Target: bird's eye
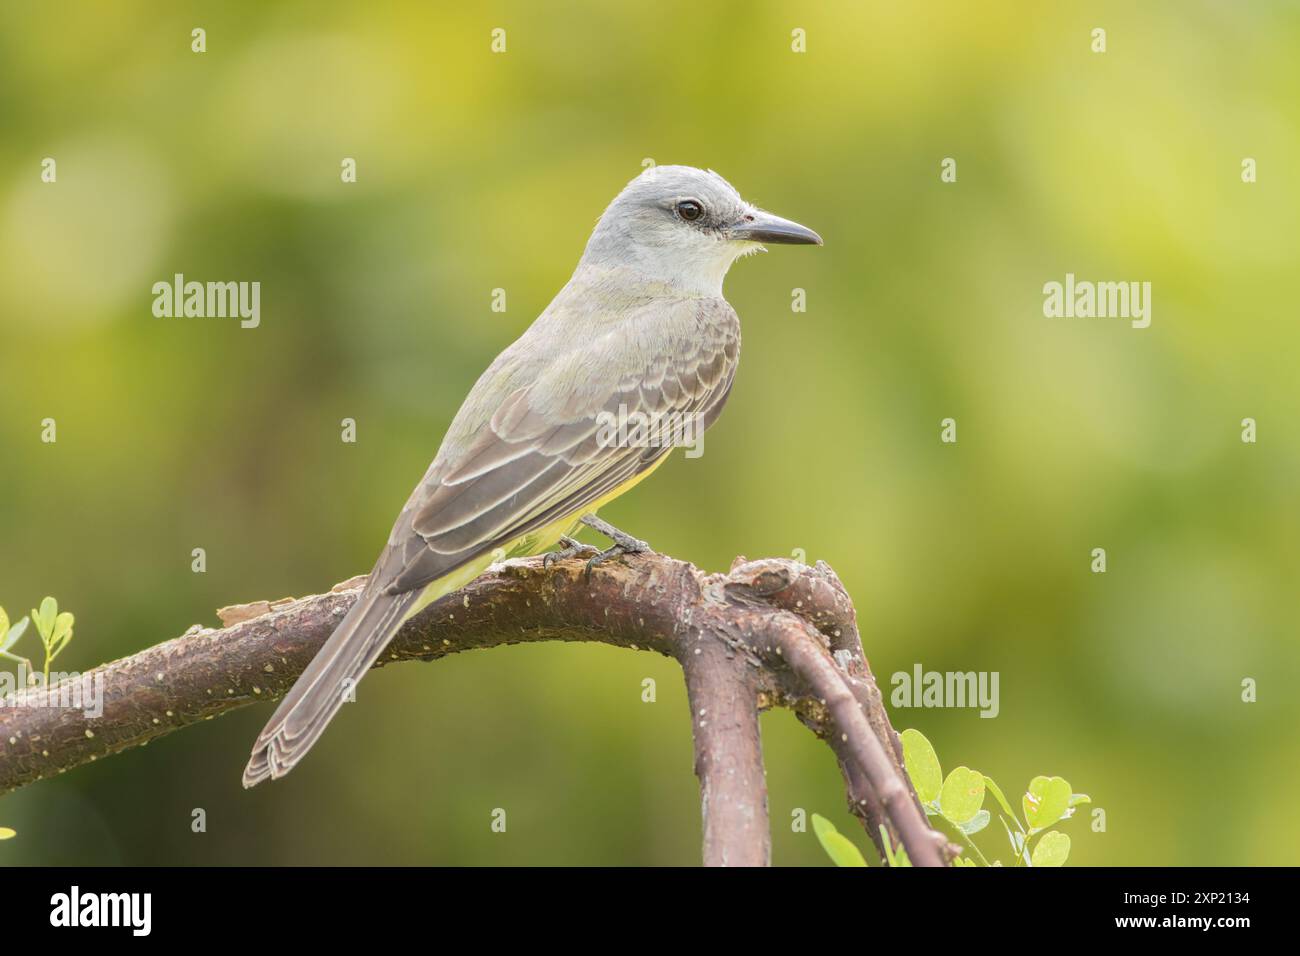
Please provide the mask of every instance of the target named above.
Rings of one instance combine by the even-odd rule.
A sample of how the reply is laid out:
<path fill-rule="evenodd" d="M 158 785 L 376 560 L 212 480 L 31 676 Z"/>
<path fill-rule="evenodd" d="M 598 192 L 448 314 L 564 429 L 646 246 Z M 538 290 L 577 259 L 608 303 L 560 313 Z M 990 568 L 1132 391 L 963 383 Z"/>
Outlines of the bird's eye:
<path fill-rule="evenodd" d="M 698 201 L 692 200 L 684 200 L 679 202 L 676 207 L 677 211 L 681 218 L 687 221 L 694 221 L 700 218 L 703 213 L 703 207 Z"/>

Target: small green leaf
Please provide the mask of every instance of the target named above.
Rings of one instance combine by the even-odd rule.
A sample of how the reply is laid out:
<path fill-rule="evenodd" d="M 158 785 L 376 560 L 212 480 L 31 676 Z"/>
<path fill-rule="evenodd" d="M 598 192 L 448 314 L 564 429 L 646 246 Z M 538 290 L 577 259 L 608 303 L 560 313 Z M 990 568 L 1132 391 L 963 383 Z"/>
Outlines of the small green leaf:
<path fill-rule="evenodd" d="M 896 849 L 893 845 L 886 827 L 881 823 L 878 828 L 880 836 L 880 844 L 884 849 L 887 863 L 891 868 L 900 867 L 912 867 L 910 859 L 904 847 L 900 845 Z"/>
<path fill-rule="evenodd" d="M 29 618 L 25 616 L 9 629 L 0 641 L 0 652 L 8 651 L 25 632 L 29 623 Z"/>
<path fill-rule="evenodd" d="M 930 804 L 939 797 L 943 779 L 939 760 L 933 746 L 920 731 L 909 728 L 900 734 L 903 750 L 905 767 L 920 799 L 923 804 Z"/>
<path fill-rule="evenodd" d="M 968 821 L 958 825 L 962 832 L 968 836 L 976 833 L 987 827 L 991 819 L 990 813 L 986 810 L 981 809 Z"/>
<path fill-rule="evenodd" d="M 5 827 L 0 827 L 0 840 L 5 840 L 10 839 L 16 836 L 16 831 L 11 828 Z"/>
<path fill-rule="evenodd" d="M 840 867 L 866 867 L 867 863 L 856 846 L 839 832 L 830 821 L 814 812 L 812 820 L 815 833 L 823 849 L 835 864 Z"/>
<path fill-rule="evenodd" d="M 1032 865 L 1038 867 L 1059 867 L 1064 865 L 1068 857 L 1071 844 L 1069 836 L 1061 831 L 1053 831 L 1044 834 L 1039 840 L 1032 853 Z"/>
<path fill-rule="evenodd" d="M 985 784 L 983 775 L 964 766 L 960 766 L 951 772 L 942 785 L 940 796 L 940 806 L 944 817 L 953 823 L 959 825 L 968 821 L 975 817 L 983 802 L 985 794 Z"/>
<path fill-rule="evenodd" d="M 50 643 L 50 656 L 51 660 L 59 653 L 72 637 L 73 627 L 75 622 L 74 615 L 68 612 L 58 614 L 54 624 L 53 633 Z"/>
<path fill-rule="evenodd" d="M 10 620 L 6 612 L 2 606 L 0 606 L 0 640 L 3 639 L 9 628 Z"/>
<path fill-rule="evenodd" d="M 1089 804 L 1092 802 L 1090 796 L 1086 794 L 1075 793 L 1070 796 L 1069 806 L 1073 808 L 1081 804 Z"/>
<path fill-rule="evenodd" d="M 33 609 L 31 613 L 31 617 L 40 635 L 43 642 L 48 644 L 51 638 L 55 620 L 57 616 L 57 602 L 53 597 L 47 596 L 41 603 L 39 610 Z"/>
<path fill-rule="evenodd" d="M 977 864 L 972 860 L 966 857 L 958 857 L 953 862 L 953 866 L 962 867 L 977 867 Z"/>
<path fill-rule="evenodd" d="M 1026 822 L 1032 830 L 1043 830 L 1060 820 L 1069 807 L 1072 793 L 1069 783 L 1059 776 L 1048 777 L 1039 775 L 1031 780 L 1028 791 L 1022 799 Z"/>
<path fill-rule="evenodd" d="M 987 790 L 993 794 L 995 798 L 1006 814 L 1015 819 L 1015 814 L 1001 789 L 991 777 L 985 775 L 984 779 Z"/>

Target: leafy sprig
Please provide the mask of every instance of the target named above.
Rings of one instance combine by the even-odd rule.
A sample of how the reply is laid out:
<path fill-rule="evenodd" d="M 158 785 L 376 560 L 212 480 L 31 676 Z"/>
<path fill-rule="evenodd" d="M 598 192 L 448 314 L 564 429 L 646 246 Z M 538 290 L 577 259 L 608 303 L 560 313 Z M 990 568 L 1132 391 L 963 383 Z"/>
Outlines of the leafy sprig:
<path fill-rule="evenodd" d="M 74 615 L 68 612 L 59 612 L 57 600 L 48 596 L 42 601 L 39 609 L 35 609 L 12 625 L 8 613 L 0 606 L 0 658 L 12 661 L 25 667 L 30 681 L 33 670 L 31 660 L 11 651 L 20 638 L 26 633 L 30 623 L 34 623 L 44 651 L 43 674 L 45 684 L 48 685 L 51 665 L 72 639 L 75 620 Z M 0 841 L 11 839 L 17 834 L 12 828 L 0 826 Z"/>
<path fill-rule="evenodd" d="M 75 619 L 71 612 L 58 612 L 58 602 L 53 597 L 47 596 L 41 603 L 39 610 L 33 609 L 30 616 L 35 625 L 45 651 L 43 675 L 47 684 L 51 664 L 72 638 Z"/>
<path fill-rule="evenodd" d="M 921 732 L 910 728 L 901 734 L 906 768 L 927 817 L 946 824 L 967 846 L 971 856 L 962 855 L 953 862 L 957 866 L 1003 865 L 1000 859 L 990 863 L 971 837 L 988 827 L 993 814 L 983 806 L 991 794 L 1016 866 L 1064 866 L 1071 848 L 1070 836 L 1054 828 L 1073 816 L 1078 806 L 1092 802 L 1088 794 L 1074 793 L 1067 780 L 1058 776 L 1035 776 L 1020 799 L 1023 818 L 1017 814 L 994 779 L 964 766 L 957 767 L 945 777 L 933 746 Z M 865 860 L 854 844 L 836 830 L 829 821 L 813 813 L 814 830 L 824 850 L 837 866 L 867 866 Z M 903 848 L 894 849 L 883 826 L 880 834 L 889 866 L 910 866 Z"/>
<path fill-rule="evenodd" d="M 13 653 L 9 650 L 25 632 L 29 624 L 29 618 L 25 616 L 11 627 L 9 618 L 3 607 L 0 607 L 0 657 L 18 663 L 26 665 L 27 669 L 31 671 L 31 661 Z"/>

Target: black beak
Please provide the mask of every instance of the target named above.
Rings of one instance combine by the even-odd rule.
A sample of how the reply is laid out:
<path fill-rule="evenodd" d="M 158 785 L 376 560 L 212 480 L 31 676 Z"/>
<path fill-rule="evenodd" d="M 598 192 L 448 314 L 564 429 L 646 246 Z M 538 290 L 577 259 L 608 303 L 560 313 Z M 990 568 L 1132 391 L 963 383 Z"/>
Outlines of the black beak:
<path fill-rule="evenodd" d="M 733 239 L 758 242 L 789 244 L 809 244 L 822 245 L 823 241 L 816 232 L 800 224 L 760 210 L 753 210 L 730 228 L 730 235 Z"/>

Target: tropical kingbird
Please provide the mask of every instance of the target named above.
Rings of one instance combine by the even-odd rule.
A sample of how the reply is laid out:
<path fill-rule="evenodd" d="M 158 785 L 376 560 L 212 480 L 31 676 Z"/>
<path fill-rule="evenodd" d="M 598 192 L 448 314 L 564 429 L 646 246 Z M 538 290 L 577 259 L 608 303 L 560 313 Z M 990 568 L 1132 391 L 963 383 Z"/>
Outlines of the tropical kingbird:
<path fill-rule="evenodd" d="M 500 354 L 476 383 L 455 417 L 433 462 L 402 510 L 359 598 L 288 693 L 257 740 L 242 780 L 246 787 L 287 774 L 307 752 L 403 623 L 426 605 L 471 581 L 490 565 L 498 549 L 508 555 L 537 554 L 562 541 L 568 554 L 579 548 L 568 537 L 582 522 L 594 527 L 615 542 L 590 563 L 645 549 L 645 544 L 594 518 L 598 508 L 629 489 L 665 461 L 672 444 L 628 439 L 628 430 L 605 427 L 615 420 L 698 422 L 702 430 L 717 418 L 731 389 L 740 347 L 740 321 L 721 293 L 723 280 L 734 260 L 769 243 L 822 244 L 817 232 L 751 206 L 717 173 L 681 166 L 650 167 L 625 187 L 600 217 L 572 278 L 521 337 Z"/>

